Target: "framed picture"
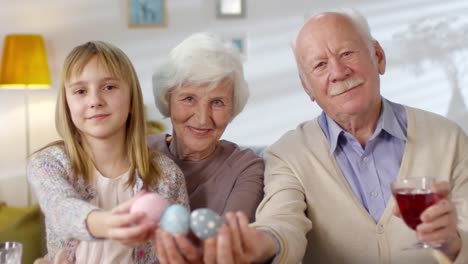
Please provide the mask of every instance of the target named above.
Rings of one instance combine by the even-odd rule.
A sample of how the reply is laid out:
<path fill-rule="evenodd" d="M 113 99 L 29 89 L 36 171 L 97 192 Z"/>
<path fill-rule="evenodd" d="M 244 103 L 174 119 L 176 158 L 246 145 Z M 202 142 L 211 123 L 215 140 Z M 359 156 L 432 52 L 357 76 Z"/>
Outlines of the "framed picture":
<path fill-rule="evenodd" d="M 220 18 L 240 18 L 245 17 L 246 13 L 246 11 L 245 0 L 216 0 L 217 2 L 217 17 Z"/>
<path fill-rule="evenodd" d="M 167 25 L 166 8 L 166 0 L 127 0 L 129 4 L 129 27 L 164 27 Z"/>
<path fill-rule="evenodd" d="M 225 36 L 224 35 L 223 40 L 227 42 L 231 42 L 240 52 L 244 60 L 246 60 L 247 56 L 247 39 L 245 34 L 235 34 L 231 35 Z"/>

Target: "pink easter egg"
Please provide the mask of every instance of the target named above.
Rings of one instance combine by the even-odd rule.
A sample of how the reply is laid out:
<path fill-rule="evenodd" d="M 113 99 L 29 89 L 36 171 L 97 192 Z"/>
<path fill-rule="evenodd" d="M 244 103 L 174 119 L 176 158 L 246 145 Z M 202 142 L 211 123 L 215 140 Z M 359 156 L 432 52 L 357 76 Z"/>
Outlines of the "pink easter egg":
<path fill-rule="evenodd" d="M 130 211 L 131 213 L 136 212 L 144 212 L 152 221 L 158 222 L 163 214 L 165 209 L 169 206 L 169 202 L 165 198 L 160 195 L 156 193 L 147 193 L 141 197 L 136 200 L 132 205 Z"/>

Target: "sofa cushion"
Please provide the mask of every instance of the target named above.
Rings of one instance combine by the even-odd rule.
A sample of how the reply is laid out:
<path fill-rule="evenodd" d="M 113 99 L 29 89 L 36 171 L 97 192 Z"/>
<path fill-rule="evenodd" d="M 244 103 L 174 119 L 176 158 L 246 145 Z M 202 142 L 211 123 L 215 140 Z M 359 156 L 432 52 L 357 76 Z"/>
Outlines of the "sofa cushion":
<path fill-rule="evenodd" d="M 42 219 L 40 209 L 38 205 L 23 207 L 12 207 L 0 202 L 0 242 L 9 241 L 14 241 L 22 243 L 23 247 L 23 254 L 22 263 L 33 263 L 35 259 L 41 256 L 44 236 L 42 233 Z"/>

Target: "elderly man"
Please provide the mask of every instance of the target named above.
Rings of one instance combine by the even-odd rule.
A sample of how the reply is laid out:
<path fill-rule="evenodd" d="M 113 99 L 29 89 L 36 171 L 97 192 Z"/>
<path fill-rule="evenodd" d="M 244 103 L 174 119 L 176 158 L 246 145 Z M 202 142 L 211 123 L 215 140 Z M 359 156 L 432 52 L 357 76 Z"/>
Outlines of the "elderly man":
<path fill-rule="evenodd" d="M 274 259 L 280 263 L 436 263 L 429 250 L 401 250 L 416 240 L 441 244 L 444 252 L 456 263 L 468 263 L 468 229 L 466 225 L 467 213 L 460 208 L 468 198 L 468 138 L 458 126 L 440 116 L 391 102 L 380 95 L 380 75 L 385 72 L 385 54 L 379 43 L 372 38 L 366 20 L 356 12 L 340 13 L 328 12 L 312 17 L 300 30 L 293 45 L 303 89 L 324 111 L 318 118 L 300 125 L 294 131 L 290 131 L 266 151 L 265 196 L 257 211 L 255 229 L 248 226 L 246 219 L 241 213 L 227 214 L 227 225 L 220 230 L 216 245 L 209 240 L 206 246 L 218 249 L 208 254 L 205 248 L 205 259 L 212 263 L 217 259 L 224 262 L 260 262 Z M 441 197 L 438 202 L 424 211 L 416 232 L 407 227 L 401 218 L 391 193 L 390 184 L 397 179 L 432 175 L 436 181 L 431 188 Z M 457 223 L 457 211 L 464 221 Z"/>

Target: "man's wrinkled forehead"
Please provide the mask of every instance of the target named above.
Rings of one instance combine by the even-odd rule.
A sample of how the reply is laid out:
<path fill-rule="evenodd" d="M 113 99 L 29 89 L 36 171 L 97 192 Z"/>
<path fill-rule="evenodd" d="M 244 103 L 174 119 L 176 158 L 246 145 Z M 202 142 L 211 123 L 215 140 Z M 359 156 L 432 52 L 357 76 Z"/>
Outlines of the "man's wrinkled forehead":
<path fill-rule="evenodd" d="M 297 37 L 296 47 L 299 51 L 303 49 L 308 49 L 311 44 L 318 44 L 321 42 L 335 41 L 339 38 L 341 42 L 348 41 L 350 42 L 363 40 L 364 37 L 357 27 L 349 17 L 343 14 L 335 13 L 324 13 L 311 18 L 302 28 Z"/>
<path fill-rule="evenodd" d="M 309 20 L 303 27 L 299 33 L 299 37 L 305 34 L 313 34 L 321 30 L 325 30 L 336 31 L 338 32 L 346 28 L 348 30 L 358 31 L 358 30 L 352 19 L 348 16 L 344 14 L 330 12 L 328 13 L 323 13 L 313 17 L 309 19 Z"/>

